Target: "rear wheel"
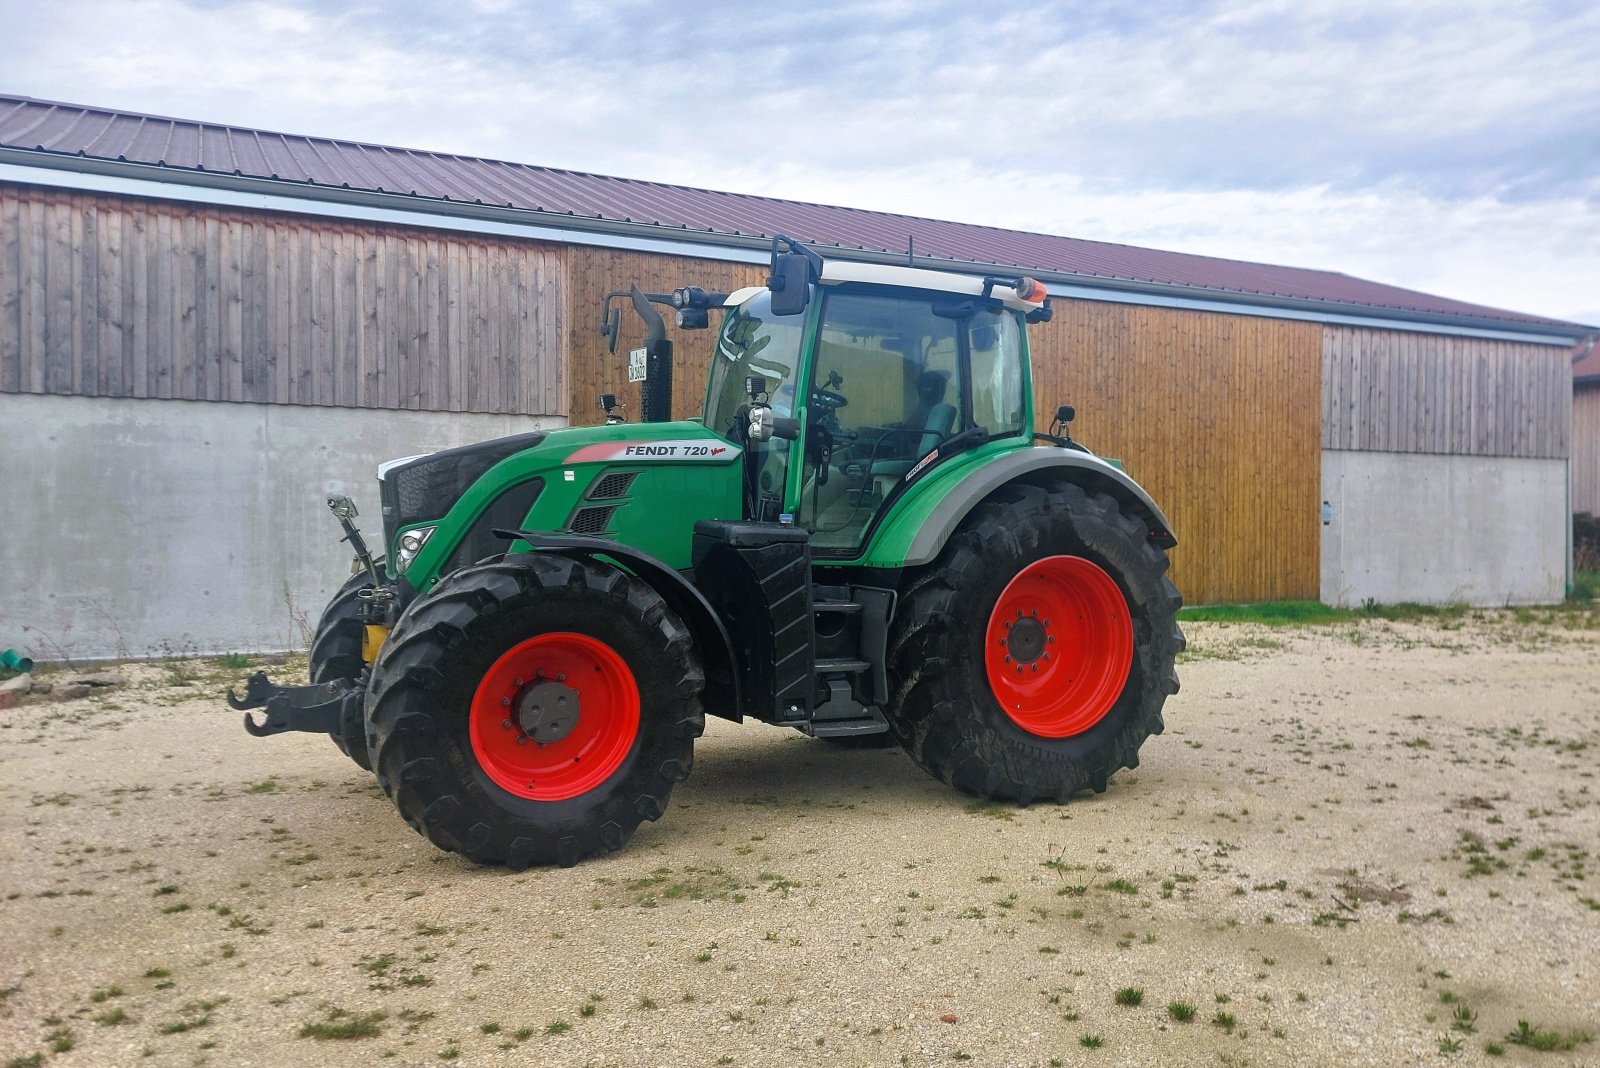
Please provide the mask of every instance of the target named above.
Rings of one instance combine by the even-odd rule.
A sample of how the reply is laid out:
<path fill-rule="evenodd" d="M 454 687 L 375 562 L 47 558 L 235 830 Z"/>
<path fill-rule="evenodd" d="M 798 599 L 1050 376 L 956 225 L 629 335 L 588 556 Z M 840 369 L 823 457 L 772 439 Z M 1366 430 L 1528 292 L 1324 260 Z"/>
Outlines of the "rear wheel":
<path fill-rule="evenodd" d="M 673 785 L 689 775 L 694 739 L 703 732 L 703 673 L 687 628 L 647 583 L 610 566 L 535 552 L 455 571 L 406 611 L 387 640 L 374 667 L 366 710 L 379 781 L 409 823 L 437 845 L 481 863 L 566 865 L 625 845 L 641 821 L 663 815 Z"/>
<path fill-rule="evenodd" d="M 367 668 L 361 653 L 365 626 L 358 616 L 361 592 L 372 588 L 371 578 L 364 570 L 354 575 L 343 584 L 321 615 L 310 651 L 309 676 L 313 685 L 342 679 L 355 680 Z M 372 771 L 372 763 L 367 749 L 365 725 L 357 705 L 341 724 L 341 729 L 331 735 L 340 750 L 364 770 Z M 383 567 L 381 559 L 376 566 Z"/>
<path fill-rule="evenodd" d="M 1166 576 L 1166 554 L 1149 543 L 1143 522 L 1122 512 L 1112 498 L 1070 485 L 1040 487 L 1016 484 L 977 507 L 935 562 L 913 579 L 901 601 L 890 651 L 892 694 L 887 717 L 896 737 L 918 763 L 940 780 L 975 795 L 1028 803 L 1039 797 L 1065 798 L 1084 789 L 1103 791 L 1116 770 L 1138 766 L 1138 750 L 1148 736 L 1162 731 L 1161 706 L 1179 688 L 1173 663 L 1185 642 L 1175 620 L 1181 597 Z"/>

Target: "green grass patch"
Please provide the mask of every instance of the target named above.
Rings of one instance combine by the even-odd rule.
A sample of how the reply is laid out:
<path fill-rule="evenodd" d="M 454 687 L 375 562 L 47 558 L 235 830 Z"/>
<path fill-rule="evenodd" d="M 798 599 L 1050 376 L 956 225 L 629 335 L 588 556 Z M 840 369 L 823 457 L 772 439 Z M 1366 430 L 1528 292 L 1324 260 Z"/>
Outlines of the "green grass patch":
<path fill-rule="evenodd" d="M 1586 1044 L 1592 1040 L 1592 1036 L 1585 1032 L 1577 1031 L 1565 1033 L 1548 1030 L 1538 1026 L 1532 1026 L 1525 1020 L 1519 1020 L 1517 1030 L 1506 1035 L 1504 1041 L 1509 1044 L 1520 1046 L 1540 1052 L 1570 1052 L 1580 1045 Z"/>
<path fill-rule="evenodd" d="M 1583 604 L 1600 599 L 1600 570 L 1592 571 L 1576 571 L 1573 577 L 1572 590 L 1568 597 L 1568 601 Z"/>
<path fill-rule="evenodd" d="M 351 1040 L 376 1037 L 382 1033 L 380 1025 L 387 1016 L 386 1012 L 378 1011 L 362 1013 L 352 1013 L 339 1007 L 329 1007 L 323 1020 L 306 1022 L 300 1030 L 299 1037 L 322 1041 L 335 1040 Z"/>
<path fill-rule="evenodd" d="M 1412 621 L 1456 618 L 1465 614 L 1468 609 L 1463 605 L 1434 606 L 1406 603 L 1387 605 L 1370 601 L 1359 608 L 1348 609 L 1331 607 L 1316 601 L 1279 601 L 1273 602 L 1186 607 L 1178 611 L 1180 621 L 1207 622 L 1252 623 L 1270 626 L 1295 626 L 1329 624 L 1375 619 L 1394 621 Z"/>

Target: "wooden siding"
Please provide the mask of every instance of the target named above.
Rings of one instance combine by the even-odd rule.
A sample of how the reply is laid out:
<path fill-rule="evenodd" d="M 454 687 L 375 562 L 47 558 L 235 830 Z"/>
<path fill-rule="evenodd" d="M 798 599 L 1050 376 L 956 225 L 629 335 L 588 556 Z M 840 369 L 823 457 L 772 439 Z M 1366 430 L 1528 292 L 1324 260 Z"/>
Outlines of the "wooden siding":
<path fill-rule="evenodd" d="M 563 414 L 566 395 L 561 374 L 565 306 L 560 248 L 532 243 L 475 239 L 431 231 L 52 191 L 0 184 L 0 391 L 499 413 Z"/>
<path fill-rule="evenodd" d="M 1166 510 L 1181 541 L 1173 556 L 1173 575 L 1190 603 L 1317 597 L 1319 577 L 1318 349 L 1322 329 L 1314 324 L 1088 302 L 1058 302 L 1055 321 L 1032 328 L 1035 392 L 1041 430 L 1058 403 L 1074 403 L 1080 413 L 1072 431 L 1098 452 L 1119 458 Z M 569 253 L 572 422 L 598 423 L 597 394 L 614 391 L 637 411 L 637 391 L 626 384 L 624 349 L 637 345 L 642 329 L 629 310 L 623 316 L 623 341 L 616 356 L 608 356 L 597 330 L 603 294 L 637 279 L 645 289 L 667 290 L 689 282 L 726 290 L 761 282 L 763 268 L 573 247 Z M 698 415 L 701 409 L 712 340 L 707 332 L 676 332 L 674 415 Z"/>
<path fill-rule="evenodd" d="M 1095 302 L 1057 301 L 1054 321 L 1031 328 L 1036 416 L 1041 430 L 1058 404 L 1072 403 L 1078 411 L 1071 433 L 1101 455 L 1117 457 L 1166 512 L 1180 541 L 1172 556 L 1172 576 L 1189 604 L 1317 598 L 1320 578 L 1318 402 L 1318 350 L 1321 326 L 1292 321 Z"/>
<path fill-rule="evenodd" d="M 604 392 L 614 393 L 627 406 L 630 421 L 640 418 L 638 385 L 627 382 L 627 351 L 643 344 L 644 326 L 625 297 L 622 302 L 621 337 L 615 355 L 609 353 L 599 331 L 605 293 L 625 289 L 636 282 L 646 292 L 668 292 L 685 285 L 698 285 L 708 290 L 729 292 L 750 285 L 763 284 L 768 270 L 763 266 L 640 253 L 585 246 L 568 246 L 565 250 L 569 300 L 566 316 L 567 349 L 570 374 L 570 419 L 575 426 L 602 422 L 597 396 Z M 674 344 L 673 416 L 681 418 L 701 415 L 715 329 L 720 326 L 722 315 L 713 312 L 709 330 L 683 331 L 674 327 L 672 309 L 658 305 Z"/>
<path fill-rule="evenodd" d="M 1600 515 L 1600 381 L 1575 385 L 1572 397 L 1572 426 L 1571 469 L 1573 504 L 1573 511 Z"/>
<path fill-rule="evenodd" d="M 1565 459 L 1570 451 L 1570 351 L 1564 347 L 1371 329 L 1327 326 L 1323 335 L 1322 445 L 1327 449 Z"/>

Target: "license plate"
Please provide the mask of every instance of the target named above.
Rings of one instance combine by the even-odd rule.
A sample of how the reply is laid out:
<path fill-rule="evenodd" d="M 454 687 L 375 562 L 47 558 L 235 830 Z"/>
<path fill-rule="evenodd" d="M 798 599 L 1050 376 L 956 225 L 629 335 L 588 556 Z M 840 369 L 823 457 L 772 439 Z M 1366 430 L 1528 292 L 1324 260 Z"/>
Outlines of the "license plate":
<path fill-rule="evenodd" d="M 628 382 L 641 382 L 646 380 L 647 374 L 647 367 L 646 363 L 647 349 L 642 348 L 629 351 L 628 360 Z"/>

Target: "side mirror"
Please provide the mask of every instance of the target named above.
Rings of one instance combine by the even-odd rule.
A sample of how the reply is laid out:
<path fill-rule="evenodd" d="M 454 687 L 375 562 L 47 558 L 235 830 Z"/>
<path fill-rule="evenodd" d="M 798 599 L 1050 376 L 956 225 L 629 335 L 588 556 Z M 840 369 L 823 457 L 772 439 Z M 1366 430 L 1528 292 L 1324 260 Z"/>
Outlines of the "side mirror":
<path fill-rule="evenodd" d="M 620 329 L 620 308 L 610 307 L 606 313 L 600 328 L 600 332 L 607 340 L 609 354 L 614 355 L 616 351 Z"/>
<path fill-rule="evenodd" d="M 772 272 L 767 281 L 772 294 L 771 307 L 774 315 L 791 315 L 803 312 L 808 305 L 810 297 L 811 267 L 808 257 L 804 253 L 790 252 L 774 257 Z"/>
<path fill-rule="evenodd" d="M 1055 418 L 1056 422 L 1064 425 L 1069 424 L 1075 419 L 1075 407 L 1071 405 L 1062 405 L 1058 407 Z"/>

